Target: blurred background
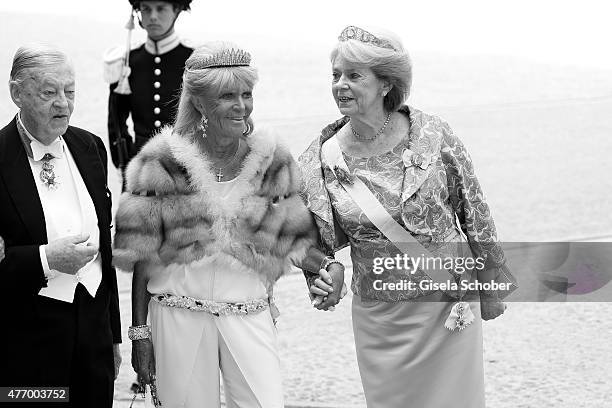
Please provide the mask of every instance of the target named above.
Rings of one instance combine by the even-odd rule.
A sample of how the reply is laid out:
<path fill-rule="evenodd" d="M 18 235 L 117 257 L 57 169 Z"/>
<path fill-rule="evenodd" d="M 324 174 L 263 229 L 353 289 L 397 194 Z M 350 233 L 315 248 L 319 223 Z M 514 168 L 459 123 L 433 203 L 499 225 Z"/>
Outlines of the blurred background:
<path fill-rule="evenodd" d="M 295 154 L 301 152 L 324 125 L 339 117 L 330 92 L 329 52 L 342 28 L 349 24 L 382 26 L 400 34 L 414 61 L 414 77 L 410 105 L 445 118 L 470 150 L 503 239 L 528 241 L 591 237 L 612 234 L 612 216 L 606 203 L 612 189 L 611 165 L 607 159 L 612 146 L 612 52 L 610 47 L 612 6 L 603 1 L 558 2 L 534 1 L 490 2 L 486 1 L 374 2 L 361 0 L 348 2 L 311 1 L 298 3 L 277 1 L 257 2 L 242 0 L 219 2 L 195 0 L 189 13 L 181 14 L 176 30 L 193 45 L 215 39 L 228 39 L 251 51 L 261 79 L 255 90 L 255 122 L 276 127 L 292 144 Z M 8 76 L 12 56 L 20 43 L 41 40 L 64 48 L 74 59 L 77 73 L 77 105 L 71 122 L 106 138 L 107 85 L 102 80 L 102 54 L 110 47 L 124 44 L 130 7 L 127 0 L 90 1 L 56 0 L 0 3 L 1 23 L 0 75 Z M 0 120 L 7 123 L 16 112 L 5 87 L 0 90 Z M 135 29 L 133 43 L 144 42 L 145 30 Z"/>
<path fill-rule="evenodd" d="M 366 1 L 336 2 L 316 0 L 306 2 L 233 0 L 229 1 L 194 0 L 191 12 L 180 15 L 175 29 L 193 45 L 215 39 L 231 40 L 250 51 L 261 78 L 255 90 L 255 123 L 273 127 L 286 139 L 297 157 L 325 125 L 339 117 L 330 92 L 331 72 L 328 53 L 345 25 L 382 26 L 399 34 L 413 59 L 414 75 L 409 105 L 445 118 L 470 151 L 503 241 L 605 240 L 612 236 L 612 161 L 612 50 L 610 46 L 612 5 L 605 1 L 427 1 Z M 610 303 L 592 304 L 512 304 L 508 313 L 496 321 L 485 323 L 485 353 L 488 399 L 491 407 L 535 407 L 554 402 L 557 407 L 612 407 L 612 383 L 607 373 L 612 363 L 612 352 L 604 343 L 612 332 Z M 8 81 L 12 56 L 20 44 L 39 40 L 62 47 L 74 60 L 77 76 L 77 101 L 71 124 L 95 132 L 107 142 L 106 125 L 108 86 L 102 80 L 102 54 L 110 47 L 124 44 L 130 7 L 127 0 L 86 1 L 60 0 L 27 0 L 0 2 L 0 74 Z M 301 277 L 291 276 L 281 281 L 277 293 L 284 314 L 279 327 L 288 403 L 303 406 L 364 406 L 350 327 L 350 301 L 345 301 L 335 314 L 323 314 L 310 310 Z M 129 345 L 126 339 L 122 373 L 117 388 L 117 407 L 127 403 L 132 373 L 129 364 Z M 6 86 L 0 88 L 0 123 L 8 123 L 16 112 Z M 123 325 L 129 326 L 129 275 L 121 274 Z M 109 180 L 117 198 L 119 191 L 118 174 L 111 172 Z M 133 43 L 144 42 L 144 30 L 136 29 Z"/>

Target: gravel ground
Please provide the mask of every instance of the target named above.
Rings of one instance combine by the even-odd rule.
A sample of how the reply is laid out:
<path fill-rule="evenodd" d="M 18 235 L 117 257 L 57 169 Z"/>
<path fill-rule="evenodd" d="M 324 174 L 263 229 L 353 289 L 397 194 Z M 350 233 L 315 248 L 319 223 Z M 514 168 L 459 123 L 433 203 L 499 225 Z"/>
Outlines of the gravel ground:
<path fill-rule="evenodd" d="M 511 303 L 506 313 L 496 320 L 484 323 L 484 346 L 486 399 L 488 408 L 531 408 L 551 406 L 558 408 L 604 408 L 612 406 L 612 380 L 609 375 L 612 364 L 612 350 L 609 345 L 612 334 L 612 303 Z M 278 326 L 286 402 L 286 407 L 365 407 L 355 354 L 350 313 L 351 295 L 347 296 L 334 312 L 321 312 L 310 308 L 302 275 L 296 274 L 280 279 L 275 294 L 282 314 Z M 116 407 L 127 407 L 132 398 L 128 388 L 134 378 L 130 363 L 129 340 L 122 347 L 123 363 L 115 394 Z M 123 325 L 126 331 L 130 321 L 129 298 L 130 274 L 119 273 Z M 443 393 L 443 384 L 438 388 Z"/>

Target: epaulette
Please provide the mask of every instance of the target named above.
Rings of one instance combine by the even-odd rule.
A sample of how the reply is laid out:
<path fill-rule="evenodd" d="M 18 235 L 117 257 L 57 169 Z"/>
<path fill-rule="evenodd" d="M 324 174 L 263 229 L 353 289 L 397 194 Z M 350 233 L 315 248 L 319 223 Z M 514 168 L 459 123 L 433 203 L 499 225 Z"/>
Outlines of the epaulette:
<path fill-rule="evenodd" d="M 103 75 L 104 81 L 110 84 L 118 82 L 121 76 L 124 58 L 126 53 L 126 46 L 114 46 L 105 51 L 103 55 Z M 131 45 L 131 51 L 141 46 L 143 42 Z"/>

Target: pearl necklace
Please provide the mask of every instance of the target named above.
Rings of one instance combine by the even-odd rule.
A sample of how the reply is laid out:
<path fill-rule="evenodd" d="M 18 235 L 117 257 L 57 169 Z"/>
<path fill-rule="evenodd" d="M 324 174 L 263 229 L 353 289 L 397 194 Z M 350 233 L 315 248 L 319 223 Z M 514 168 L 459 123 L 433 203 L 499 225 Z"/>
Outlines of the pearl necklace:
<path fill-rule="evenodd" d="M 366 137 L 362 136 L 353 128 L 352 123 L 353 122 L 349 122 L 350 127 L 353 134 L 355 138 L 359 140 L 370 141 L 374 140 L 383 133 L 389 122 L 392 114 L 392 112 L 389 112 L 385 121 L 381 128 L 376 133 L 374 136 L 370 137 Z"/>

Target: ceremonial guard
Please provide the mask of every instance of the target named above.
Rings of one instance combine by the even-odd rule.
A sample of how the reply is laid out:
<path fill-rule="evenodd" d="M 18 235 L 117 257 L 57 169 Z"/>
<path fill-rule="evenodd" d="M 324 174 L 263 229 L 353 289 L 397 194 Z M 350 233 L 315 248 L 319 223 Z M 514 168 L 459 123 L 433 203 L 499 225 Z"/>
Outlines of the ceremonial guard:
<path fill-rule="evenodd" d="M 174 25 L 181 11 L 189 9 L 191 0 L 148 1 L 129 0 L 132 7 L 131 16 L 127 26 L 128 34 L 127 47 L 116 47 L 107 51 L 104 57 L 105 66 L 104 73 L 106 81 L 110 83 L 110 91 L 108 109 L 108 128 L 109 142 L 112 160 L 115 166 L 123 170 L 129 161 L 151 137 L 158 129 L 173 122 L 180 89 L 185 62 L 194 49 L 182 43 L 174 29 Z M 131 31 L 134 26 L 134 16 L 138 17 L 139 25 L 147 31 L 147 38 L 145 43 L 136 48 L 131 49 Z M 130 136 L 126 121 L 131 114 L 135 137 Z"/>

